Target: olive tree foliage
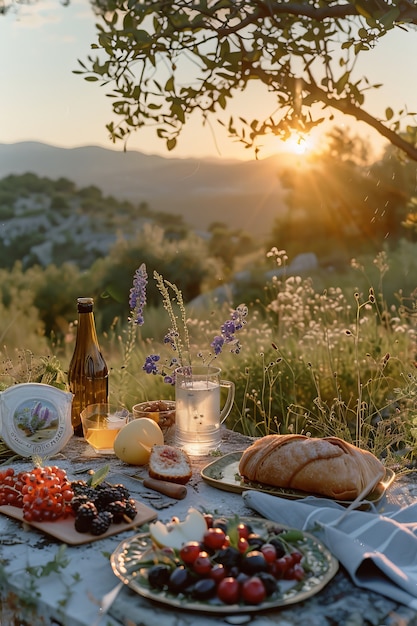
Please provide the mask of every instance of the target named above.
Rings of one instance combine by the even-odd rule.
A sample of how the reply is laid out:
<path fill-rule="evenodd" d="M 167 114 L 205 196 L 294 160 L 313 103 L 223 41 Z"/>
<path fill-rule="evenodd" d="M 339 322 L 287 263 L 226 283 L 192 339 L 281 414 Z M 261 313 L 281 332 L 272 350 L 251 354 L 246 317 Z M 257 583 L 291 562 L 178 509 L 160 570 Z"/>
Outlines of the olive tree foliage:
<path fill-rule="evenodd" d="M 367 108 L 367 94 L 380 86 L 358 72 L 358 58 L 370 51 L 393 29 L 414 29 L 417 22 L 417 0 L 254 0 L 91 0 L 97 16 L 98 40 L 92 45 L 93 53 L 81 62 L 79 72 L 89 81 L 100 81 L 111 99 L 115 119 L 107 125 L 112 141 L 126 141 L 132 132 L 151 125 L 169 150 L 174 149 L 182 129 L 192 115 L 199 112 L 205 124 L 217 119 L 226 128 L 230 137 L 257 151 L 258 139 L 270 133 L 284 140 L 294 133 L 305 134 L 338 111 L 368 125 L 411 158 L 417 161 L 417 127 L 413 123 L 413 112 L 405 108 L 395 112 L 388 104 L 382 117 L 375 117 Z M 245 91 L 255 82 L 260 103 L 264 95 L 273 96 L 273 109 L 259 120 L 227 115 L 226 109 L 236 95 Z"/>

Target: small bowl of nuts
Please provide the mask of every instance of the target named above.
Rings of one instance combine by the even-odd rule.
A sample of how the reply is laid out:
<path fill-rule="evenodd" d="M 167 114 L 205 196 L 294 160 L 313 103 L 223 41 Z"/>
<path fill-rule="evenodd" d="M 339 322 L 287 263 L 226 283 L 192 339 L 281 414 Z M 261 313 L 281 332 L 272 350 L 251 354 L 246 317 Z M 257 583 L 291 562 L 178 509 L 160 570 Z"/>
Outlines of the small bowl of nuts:
<path fill-rule="evenodd" d="M 132 413 L 133 419 L 145 418 L 149 418 L 155 421 L 160 427 L 164 434 L 175 424 L 175 401 L 163 400 L 156 400 L 152 401 L 148 401 L 135 404 L 132 408 Z"/>

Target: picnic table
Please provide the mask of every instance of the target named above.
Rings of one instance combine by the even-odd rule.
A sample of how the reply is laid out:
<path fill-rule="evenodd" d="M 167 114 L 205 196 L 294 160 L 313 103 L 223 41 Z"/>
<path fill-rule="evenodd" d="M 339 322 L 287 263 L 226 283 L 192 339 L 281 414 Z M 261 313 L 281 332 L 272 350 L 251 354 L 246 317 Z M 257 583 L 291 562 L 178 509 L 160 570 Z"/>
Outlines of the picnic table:
<path fill-rule="evenodd" d="M 0 515 L 0 625 L 5 626 L 113 626 L 213 626 L 220 623 L 243 623 L 250 620 L 255 626 L 330 625 L 357 626 L 361 625 L 408 626 L 417 625 L 417 612 L 395 602 L 388 598 L 355 586 L 341 566 L 333 579 L 317 594 L 304 601 L 265 612 L 226 616 L 180 610 L 146 599 L 124 584 L 105 615 L 99 611 L 102 597 L 116 587 L 119 581 L 112 569 L 109 558 L 121 543 L 142 529 L 131 529 L 81 545 L 66 545 L 60 540 L 6 515 Z M 202 478 L 200 471 L 217 456 L 192 457 L 193 475 L 187 486 L 187 496 L 182 500 L 176 500 L 144 487 L 140 479 L 147 476 L 147 468 L 128 466 L 113 456 L 97 456 L 82 438 L 72 437 L 53 462 L 65 469 L 70 478 L 86 478 L 90 470 L 96 471 L 108 463 L 109 468 L 108 481 L 115 483 L 124 483 L 135 499 L 151 509 L 164 524 L 174 516 L 184 519 L 190 507 L 224 516 L 254 516 L 254 512 L 246 507 L 240 494 L 219 489 Z M 403 506 L 416 500 L 417 482 L 415 473 L 397 477 L 384 497 Z M 240 434 L 224 429 L 220 455 L 245 449 L 252 440 Z M 18 470 L 31 468 L 29 459 L 16 459 L 7 464 Z"/>

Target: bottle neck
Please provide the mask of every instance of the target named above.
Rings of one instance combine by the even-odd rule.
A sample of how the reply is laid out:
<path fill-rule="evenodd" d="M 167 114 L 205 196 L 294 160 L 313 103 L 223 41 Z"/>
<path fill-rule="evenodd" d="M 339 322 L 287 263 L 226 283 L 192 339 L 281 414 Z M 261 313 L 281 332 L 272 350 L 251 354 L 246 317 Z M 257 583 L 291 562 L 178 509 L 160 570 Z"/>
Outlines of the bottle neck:
<path fill-rule="evenodd" d="M 98 341 L 95 323 L 94 315 L 92 311 L 87 312 L 79 312 L 78 319 L 78 326 L 76 340 L 76 344 L 79 343 L 85 345 L 90 342 L 98 345 Z"/>

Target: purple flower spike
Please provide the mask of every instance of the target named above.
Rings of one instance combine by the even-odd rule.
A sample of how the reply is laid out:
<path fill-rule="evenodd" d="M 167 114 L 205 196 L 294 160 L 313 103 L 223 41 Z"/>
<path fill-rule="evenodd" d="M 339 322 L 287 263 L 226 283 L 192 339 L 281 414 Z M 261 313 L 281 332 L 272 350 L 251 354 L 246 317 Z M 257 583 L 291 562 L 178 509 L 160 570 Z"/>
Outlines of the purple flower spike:
<path fill-rule="evenodd" d="M 145 263 L 142 263 L 135 273 L 133 281 L 133 286 L 130 290 L 129 304 L 130 306 L 132 316 L 135 324 L 142 325 L 144 324 L 143 310 L 146 303 L 146 288 L 148 280 Z"/>
<path fill-rule="evenodd" d="M 147 356 L 143 366 L 143 370 L 148 374 L 158 374 L 159 372 L 158 366 L 155 364 L 159 361 L 160 357 L 161 356 L 154 354 Z"/>
<path fill-rule="evenodd" d="M 224 339 L 223 337 L 218 335 L 219 336 L 215 336 L 211 344 L 211 348 L 212 347 L 215 354 L 216 355 L 220 354 L 222 350 L 224 343 Z"/>
<path fill-rule="evenodd" d="M 165 335 L 164 339 L 164 343 L 166 344 L 170 344 L 171 348 L 174 350 L 178 349 L 177 348 L 177 346 L 176 342 L 178 337 L 178 334 L 171 330 Z"/>
<path fill-rule="evenodd" d="M 37 417 L 37 419 L 40 415 L 40 413 L 42 406 L 41 402 L 37 402 L 37 403 L 33 409 L 31 411 L 31 416 L 33 417 Z"/>
<path fill-rule="evenodd" d="M 42 427 L 45 428 L 49 426 L 52 419 L 52 416 L 51 412 L 48 407 L 43 407 L 40 416 L 41 421 L 43 422 Z"/>
<path fill-rule="evenodd" d="M 241 346 L 239 342 L 235 337 L 235 333 L 241 330 L 246 323 L 244 318 L 247 316 L 248 310 L 246 305 L 241 304 L 231 313 L 231 319 L 225 321 L 221 328 L 221 336 L 214 337 L 211 347 L 212 347 L 216 356 L 220 354 L 223 348 L 224 344 L 231 344 L 231 352 L 237 354 L 241 351 Z"/>

